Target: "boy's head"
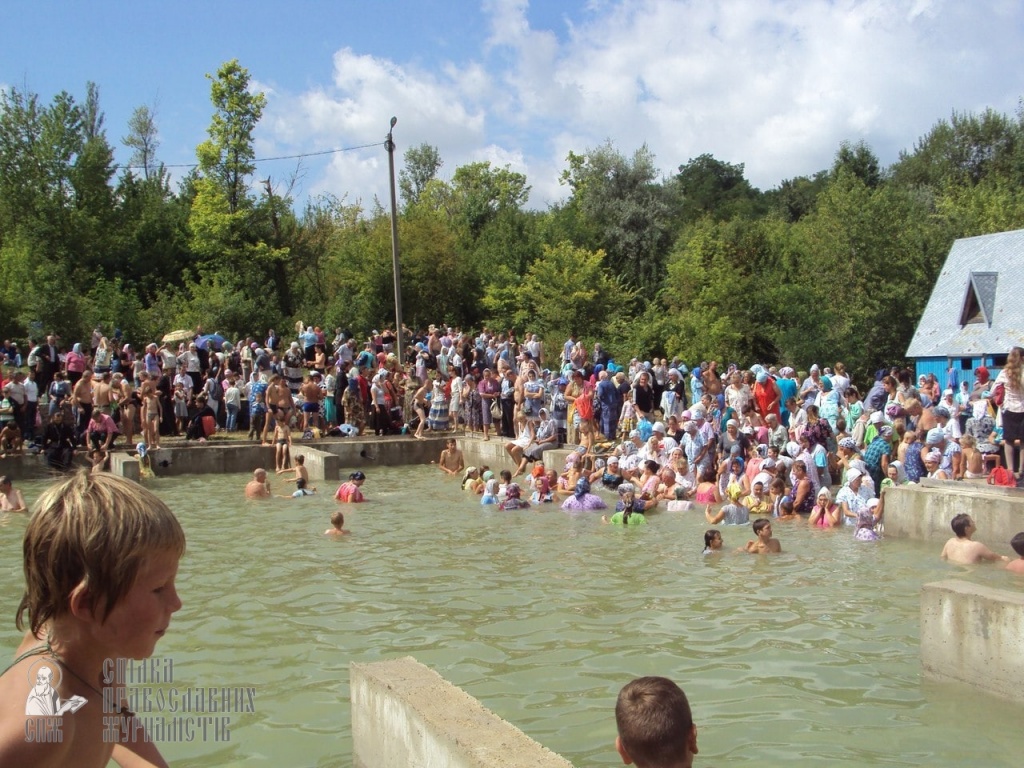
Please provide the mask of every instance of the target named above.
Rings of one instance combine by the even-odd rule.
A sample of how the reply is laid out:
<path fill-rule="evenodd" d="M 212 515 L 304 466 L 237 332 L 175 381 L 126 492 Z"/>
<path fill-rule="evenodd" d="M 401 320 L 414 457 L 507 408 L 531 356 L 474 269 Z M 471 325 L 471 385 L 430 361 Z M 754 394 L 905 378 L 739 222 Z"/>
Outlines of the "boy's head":
<path fill-rule="evenodd" d="M 953 531 L 958 538 L 965 538 L 968 534 L 968 529 L 973 523 L 973 522 L 969 514 L 963 513 L 955 515 L 951 522 L 951 527 Z"/>
<path fill-rule="evenodd" d="M 304 465 L 305 457 L 301 454 L 295 457 L 295 463 L 298 465 Z"/>
<path fill-rule="evenodd" d="M 756 536 L 760 536 L 761 532 L 771 527 L 771 522 L 766 518 L 759 518 L 752 523 L 752 530 Z"/>
<path fill-rule="evenodd" d="M 340 530 L 344 524 L 344 514 L 340 511 L 336 511 L 332 513 L 330 519 L 331 523 L 335 528 Z"/>
<path fill-rule="evenodd" d="M 1012 538 L 1010 543 L 1013 550 L 1024 559 L 1024 532 L 1020 532 Z"/>
<path fill-rule="evenodd" d="M 616 747 L 625 764 L 635 763 L 640 768 L 662 768 L 691 765 L 693 755 L 697 754 L 696 732 L 690 707 L 684 692 L 672 681 L 663 677 L 650 676 L 635 679 L 623 687 L 618 696 L 615 712 L 618 735 Z"/>
<path fill-rule="evenodd" d="M 103 622 L 117 603 L 127 595 L 145 562 L 155 555 L 172 555 L 179 559 L 185 552 L 185 537 L 181 526 L 167 505 L 150 491 L 128 479 L 106 473 L 94 474 L 79 472 L 50 487 L 38 499 L 25 534 L 23 546 L 26 589 L 17 613 L 17 628 L 23 629 L 23 615 L 27 612 L 31 632 L 37 635 L 45 623 L 69 613 L 72 593 L 82 587 L 86 604 Z"/>

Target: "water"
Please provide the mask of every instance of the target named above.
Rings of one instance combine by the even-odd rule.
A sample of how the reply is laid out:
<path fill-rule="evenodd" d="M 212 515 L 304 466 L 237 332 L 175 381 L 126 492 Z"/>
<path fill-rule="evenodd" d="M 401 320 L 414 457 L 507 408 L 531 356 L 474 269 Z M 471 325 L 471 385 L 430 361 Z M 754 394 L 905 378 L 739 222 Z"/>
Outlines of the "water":
<path fill-rule="evenodd" d="M 995 568 L 969 569 L 942 564 L 934 544 L 891 540 L 877 544 L 854 542 L 849 529 L 829 533 L 776 523 L 784 554 L 769 559 L 730 552 L 751 537 L 749 528 L 723 528 L 727 552 L 718 558 L 702 558 L 702 515 L 660 513 L 646 526 L 627 530 L 601 525 L 597 514 L 574 518 L 548 505 L 542 511 L 504 513 L 483 506 L 429 468 L 373 469 L 364 488 L 371 503 L 344 508 L 349 536 L 335 541 L 322 536 L 335 505 L 329 494 L 321 498 L 248 502 L 241 498 L 245 476 L 211 476 L 151 482 L 180 517 L 189 541 L 178 584 L 184 603 L 156 654 L 173 660 L 174 686 L 256 686 L 256 713 L 231 716 L 230 742 L 165 743 L 161 751 L 175 765 L 351 766 L 348 664 L 412 655 L 542 743 L 580 766 L 621 764 L 614 750 L 614 700 L 619 688 L 635 675 L 662 674 L 677 680 L 688 693 L 699 729 L 700 765 L 1008 766 L 1019 762 L 1024 707 L 921 678 L 918 645 L 919 590 L 923 583 L 954 576 L 1013 589 L 1022 584 Z M 20 640 L 12 621 L 20 591 L 20 540 L 25 518 L 1 521 L 0 578 L 4 578 L 0 640 L 10 653 Z M 21 484 L 31 502 L 43 484 Z"/>

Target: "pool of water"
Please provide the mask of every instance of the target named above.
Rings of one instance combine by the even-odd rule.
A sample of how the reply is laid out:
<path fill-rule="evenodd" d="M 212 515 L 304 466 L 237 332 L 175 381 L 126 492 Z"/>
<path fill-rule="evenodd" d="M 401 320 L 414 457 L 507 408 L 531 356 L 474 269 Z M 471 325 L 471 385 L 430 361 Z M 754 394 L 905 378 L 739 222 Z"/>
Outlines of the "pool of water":
<path fill-rule="evenodd" d="M 959 687 L 922 681 L 918 653 L 919 594 L 922 583 L 954 576 L 1001 587 L 1021 588 L 999 569 L 954 567 L 940 563 L 936 545 L 908 541 L 854 542 L 849 529 L 833 533 L 776 523 L 784 554 L 769 558 L 730 552 L 711 559 L 701 556 L 704 522 L 699 512 L 651 515 L 649 525 L 626 530 L 601 524 L 598 514 L 573 517 L 553 507 L 512 513 L 481 506 L 434 470 L 416 467 L 372 469 L 364 489 L 371 503 L 345 508 L 350 537 L 326 539 L 333 485 L 322 498 L 246 502 L 242 497 L 245 476 L 210 476 L 150 482 L 181 518 L 189 543 L 177 585 L 184 603 L 156 654 L 173 660 L 173 686 L 257 687 L 256 712 L 231 716 L 230 741 L 162 744 L 163 754 L 175 765 L 351 765 L 348 665 L 410 654 L 576 765 L 617 765 L 613 708 L 618 689 L 635 675 L 661 674 L 679 681 L 690 698 L 699 730 L 700 764 L 912 766 L 1017 765 L 1024 709 Z M 25 518 L 0 520 L 3 644 L 10 655 L 20 639 L 12 624 L 21 586 L 20 543 Z M 749 528 L 723 528 L 727 551 L 750 539 Z M 20 484 L 31 502 L 44 484 Z"/>

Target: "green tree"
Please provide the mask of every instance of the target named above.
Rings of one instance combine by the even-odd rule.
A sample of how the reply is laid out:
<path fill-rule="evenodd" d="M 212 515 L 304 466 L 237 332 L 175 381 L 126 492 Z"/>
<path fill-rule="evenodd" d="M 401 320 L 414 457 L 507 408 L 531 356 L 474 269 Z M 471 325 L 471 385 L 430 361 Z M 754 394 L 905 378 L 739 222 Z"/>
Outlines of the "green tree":
<path fill-rule="evenodd" d="M 669 228 L 670 211 L 666 191 L 657 180 L 654 156 L 645 145 L 635 151 L 630 159 L 625 157 L 608 142 L 581 155 L 569 152 L 567 169 L 562 173 L 561 181 L 572 189 L 572 201 L 566 210 L 585 219 L 585 228 L 597 233 L 597 244 L 606 252 L 606 267 L 644 295 L 653 296 L 664 274 L 664 259 L 670 243 Z"/>
<path fill-rule="evenodd" d="M 404 155 L 405 167 L 399 171 L 399 189 L 405 208 L 416 204 L 428 182 L 436 178 L 443 163 L 437 148 L 427 143 L 423 143 L 406 151 Z"/>
<path fill-rule="evenodd" d="M 220 66 L 215 76 L 206 75 L 211 82 L 211 100 L 215 109 L 208 132 L 209 139 L 198 146 L 197 151 L 202 176 L 216 183 L 226 198 L 228 213 L 233 214 L 248 201 L 248 177 L 255 171 L 253 141 L 253 132 L 261 117 L 266 104 L 266 96 L 261 93 L 254 93 L 249 90 L 250 78 L 248 70 L 241 66 L 236 58 Z"/>
<path fill-rule="evenodd" d="M 674 180 L 677 192 L 681 197 L 679 220 L 681 224 L 691 223 L 704 216 L 710 216 L 716 220 L 727 220 L 737 216 L 750 217 L 761 213 L 764 208 L 761 193 L 746 180 L 744 174 L 744 164 L 732 164 L 719 160 L 708 154 L 703 154 L 679 167 L 679 171 Z"/>
<path fill-rule="evenodd" d="M 143 170 L 143 178 L 148 181 L 155 164 L 155 154 L 160 142 L 154 112 L 144 105 L 134 109 L 128 123 L 129 133 L 121 140 L 124 145 L 132 150 L 130 165 Z"/>

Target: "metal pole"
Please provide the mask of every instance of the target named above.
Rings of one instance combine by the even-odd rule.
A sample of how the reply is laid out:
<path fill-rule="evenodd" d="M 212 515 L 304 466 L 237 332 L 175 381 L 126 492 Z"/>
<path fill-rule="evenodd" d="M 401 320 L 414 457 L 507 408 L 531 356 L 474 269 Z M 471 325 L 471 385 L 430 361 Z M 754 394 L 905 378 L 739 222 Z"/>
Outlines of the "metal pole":
<path fill-rule="evenodd" d="M 392 116 L 385 146 L 388 153 L 390 186 L 391 216 L 391 225 L 395 302 L 396 330 L 395 328 L 396 352 L 400 365 L 404 367 L 404 352 L 402 328 L 403 324 L 401 296 L 398 229 L 396 189 L 394 163 L 394 151 L 395 147 L 392 137 L 392 130 L 397 122 L 397 118 Z"/>

